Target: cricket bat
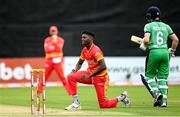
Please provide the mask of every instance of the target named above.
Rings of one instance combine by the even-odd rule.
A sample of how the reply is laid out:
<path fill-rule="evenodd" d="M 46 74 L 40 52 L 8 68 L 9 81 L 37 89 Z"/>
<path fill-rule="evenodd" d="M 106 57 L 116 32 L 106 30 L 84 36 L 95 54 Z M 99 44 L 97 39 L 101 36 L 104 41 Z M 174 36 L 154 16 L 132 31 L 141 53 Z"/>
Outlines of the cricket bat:
<path fill-rule="evenodd" d="M 132 35 L 131 37 L 131 41 L 138 44 L 141 44 L 143 39 L 137 36 Z"/>
<path fill-rule="evenodd" d="M 140 75 L 141 79 L 143 83 L 153 98 L 155 98 L 155 94 L 153 93 L 153 89 L 151 87 L 148 83 L 145 77 L 141 74 Z"/>

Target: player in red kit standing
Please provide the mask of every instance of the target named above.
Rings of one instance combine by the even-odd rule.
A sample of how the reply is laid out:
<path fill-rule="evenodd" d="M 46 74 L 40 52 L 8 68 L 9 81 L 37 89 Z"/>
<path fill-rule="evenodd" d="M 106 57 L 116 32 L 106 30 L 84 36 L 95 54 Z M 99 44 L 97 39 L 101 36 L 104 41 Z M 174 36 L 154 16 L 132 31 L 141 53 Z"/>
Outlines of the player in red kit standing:
<path fill-rule="evenodd" d="M 93 84 L 95 88 L 98 100 L 99 106 L 101 108 L 112 108 L 117 107 L 117 103 L 119 102 L 123 102 L 125 105 L 126 106 L 130 106 L 130 101 L 128 98 L 127 92 L 123 92 L 121 95 L 116 97 L 116 98 L 109 100 L 107 98 L 107 90 L 109 78 L 103 54 L 100 48 L 93 43 L 94 35 L 93 33 L 86 31 L 85 30 L 82 34 L 82 45 L 85 46 L 82 50 L 81 53 L 79 60 L 76 65 L 75 69 L 73 69 L 71 73 L 67 76 L 69 85 L 69 87 L 71 90 L 71 94 L 73 98 L 74 102 L 72 104 L 65 108 L 65 110 L 74 110 L 81 109 L 80 103 L 78 99 L 77 92 L 77 82 L 87 84 Z M 81 67 L 83 63 L 86 60 L 88 64 L 88 69 L 85 71 L 78 71 Z"/>
<path fill-rule="evenodd" d="M 62 82 L 62 83 L 64 87 L 68 93 L 69 95 L 69 91 L 67 81 L 64 75 L 64 66 L 63 53 L 64 39 L 62 37 L 58 36 L 58 30 L 56 26 L 51 26 L 49 29 L 50 36 L 46 38 L 44 42 L 45 58 L 45 81 L 47 81 L 53 69 L 55 70 L 59 77 Z M 42 80 L 38 88 L 37 95 L 41 95 L 40 94 L 42 91 Z"/>

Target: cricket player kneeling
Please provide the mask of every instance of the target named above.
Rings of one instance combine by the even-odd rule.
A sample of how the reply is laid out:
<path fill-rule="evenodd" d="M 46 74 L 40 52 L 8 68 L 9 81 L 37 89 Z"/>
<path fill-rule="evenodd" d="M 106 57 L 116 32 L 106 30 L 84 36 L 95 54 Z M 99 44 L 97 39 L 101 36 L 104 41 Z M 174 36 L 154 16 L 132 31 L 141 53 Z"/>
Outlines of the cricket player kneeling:
<path fill-rule="evenodd" d="M 66 107 L 65 110 L 76 110 L 81 109 L 80 101 L 79 101 L 77 93 L 77 83 L 90 84 L 94 85 L 98 101 L 99 107 L 102 108 L 116 108 L 118 103 L 118 102 L 122 102 L 126 107 L 129 107 L 131 103 L 130 98 L 129 100 L 128 94 L 127 92 L 123 92 L 118 96 L 112 99 L 108 99 L 107 96 L 107 90 L 109 79 L 108 71 L 104 60 L 104 56 L 102 51 L 101 50 L 97 45 L 93 43 L 94 38 L 94 34 L 90 32 L 86 31 L 85 30 L 82 34 L 81 38 L 82 44 L 84 47 L 81 52 L 78 62 L 77 62 L 75 67 L 70 74 L 67 75 L 67 76 L 69 87 L 71 90 L 71 95 L 73 99 L 73 103 Z M 80 70 L 81 67 L 85 60 L 86 62 L 87 60 L 88 66 L 87 70 Z"/>

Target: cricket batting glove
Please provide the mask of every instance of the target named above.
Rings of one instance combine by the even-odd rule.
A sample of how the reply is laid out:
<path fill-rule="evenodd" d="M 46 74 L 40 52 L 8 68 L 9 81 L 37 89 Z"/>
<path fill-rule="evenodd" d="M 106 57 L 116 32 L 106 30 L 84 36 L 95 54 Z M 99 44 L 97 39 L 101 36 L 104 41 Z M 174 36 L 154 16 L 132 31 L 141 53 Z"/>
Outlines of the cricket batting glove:
<path fill-rule="evenodd" d="M 144 39 L 142 39 L 141 43 L 139 48 L 144 51 L 146 51 L 147 47 L 144 43 Z"/>
<path fill-rule="evenodd" d="M 175 56 L 174 52 L 175 54 L 176 49 L 169 48 L 168 50 L 171 57 L 174 57 Z"/>

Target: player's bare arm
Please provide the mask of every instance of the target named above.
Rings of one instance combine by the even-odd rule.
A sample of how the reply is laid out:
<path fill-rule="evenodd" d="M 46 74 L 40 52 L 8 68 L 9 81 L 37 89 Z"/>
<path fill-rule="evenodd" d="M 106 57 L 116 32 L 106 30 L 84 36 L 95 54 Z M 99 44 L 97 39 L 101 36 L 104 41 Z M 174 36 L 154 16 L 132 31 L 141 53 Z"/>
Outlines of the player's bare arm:
<path fill-rule="evenodd" d="M 169 52 L 172 57 L 176 56 L 175 55 L 175 52 L 179 42 L 178 36 L 177 38 L 176 34 L 173 34 L 168 37 L 172 40 L 172 44 L 170 49 L 169 47 Z"/>
<path fill-rule="evenodd" d="M 82 76 L 82 79 L 84 79 L 92 77 L 100 73 L 104 70 L 106 69 L 106 65 L 105 64 L 104 59 L 99 60 L 98 62 L 100 65 L 100 67 L 92 73 L 90 75 L 86 75 Z"/>
<path fill-rule="evenodd" d="M 172 41 L 173 41 L 172 44 L 171 48 L 174 49 L 176 49 L 178 45 L 179 41 L 178 36 L 177 38 L 176 34 L 173 34 L 169 36 Z"/>
<path fill-rule="evenodd" d="M 84 60 L 80 58 L 77 63 L 75 67 L 72 71 L 73 72 L 77 72 L 81 67 L 84 61 Z"/>
<path fill-rule="evenodd" d="M 147 45 L 148 45 L 150 36 L 150 33 L 145 33 L 144 36 L 143 40 L 144 38 L 144 44 Z"/>

